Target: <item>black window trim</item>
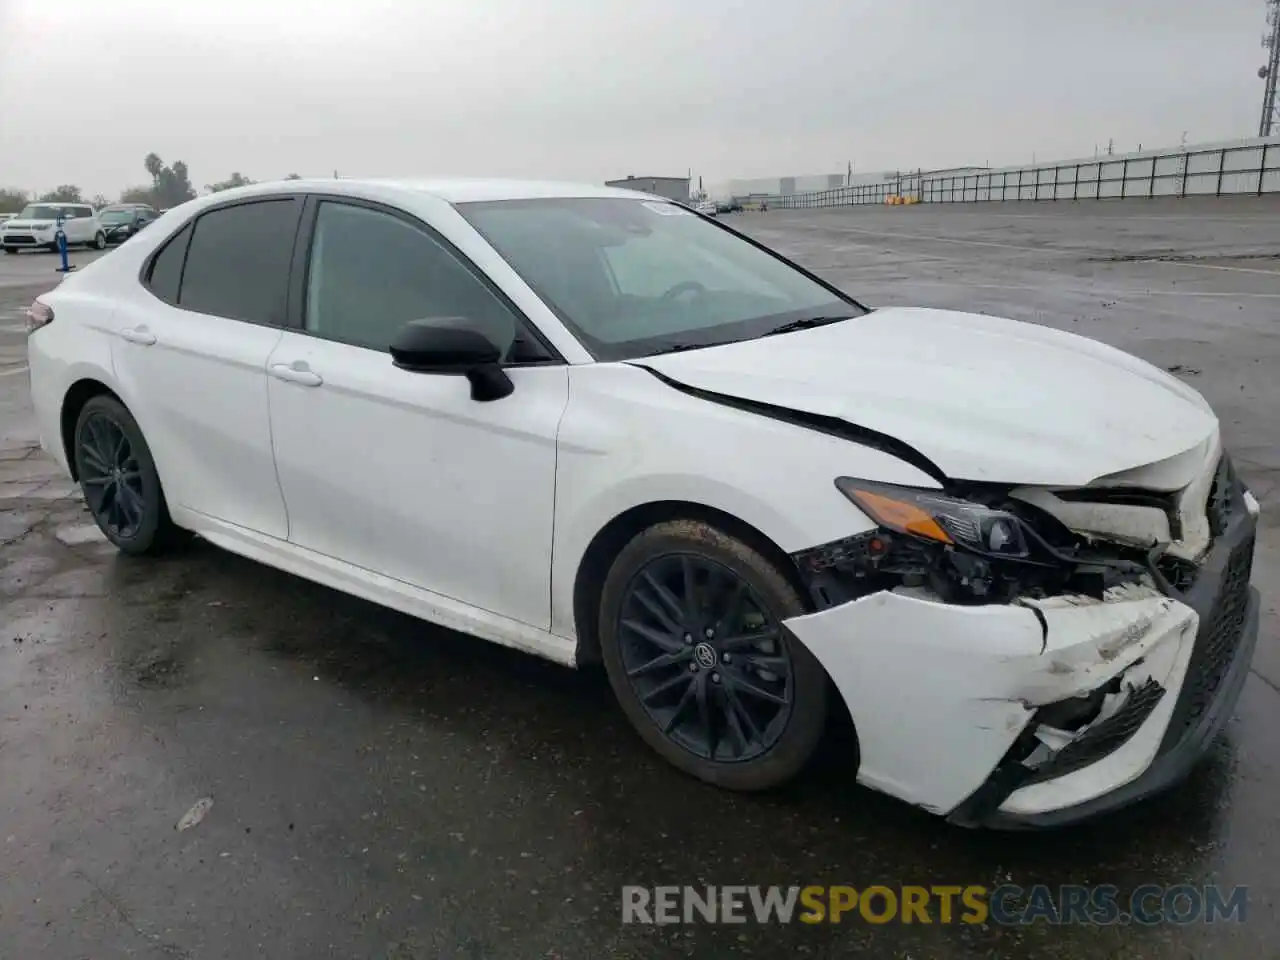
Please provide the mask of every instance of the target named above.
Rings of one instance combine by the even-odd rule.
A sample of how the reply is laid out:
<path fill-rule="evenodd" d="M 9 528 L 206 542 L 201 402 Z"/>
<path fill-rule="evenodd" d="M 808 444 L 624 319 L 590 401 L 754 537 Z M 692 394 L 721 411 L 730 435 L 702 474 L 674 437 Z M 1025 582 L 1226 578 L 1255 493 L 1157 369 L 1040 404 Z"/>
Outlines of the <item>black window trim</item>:
<path fill-rule="evenodd" d="M 289 328 L 290 308 L 293 286 L 293 276 L 298 240 L 307 216 L 306 194 L 292 191 L 236 198 L 205 207 L 184 221 L 165 238 L 144 260 L 138 275 L 139 282 L 149 294 L 172 308 L 198 316 L 215 316 L 221 319 L 257 326 L 284 329 Z M 150 285 L 151 272 L 158 257 L 183 230 L 190 228 L 179 273 L 178 294 L 180 298 L 190 244 L 193 239 L 197 222 L 207 214 L 249 204 L 282 200 L 300 201 L 302 205 L 295 230 L 292 253 L 290 257 L 290 274 L 287 280 L 286 306 L 283 323 L 261 323 L 192 310 L 158 295 Z"/>
<path fill-rule="evenodd" d="M 306 299 L 316 222 L 321 204 L 327 202 L 347 205 L 389 215 L 422 232 L 448 253 L 511 313 L 517 325 L 537 346 L 545 356 L 537 359 L 504 361 L 501 365 L 504 369 L 530 367 L 567 365 L 564 357 L 527 315 L 474 261 L 429 223 L 395 206 L 349 195 L 332 193 L 306 193 L 290 274 L 290 287 L 287 301 L 285 329 L 298 334 L 359 349 L 387 355 L 388 350 L 369 347 L 305 330 Z"/>

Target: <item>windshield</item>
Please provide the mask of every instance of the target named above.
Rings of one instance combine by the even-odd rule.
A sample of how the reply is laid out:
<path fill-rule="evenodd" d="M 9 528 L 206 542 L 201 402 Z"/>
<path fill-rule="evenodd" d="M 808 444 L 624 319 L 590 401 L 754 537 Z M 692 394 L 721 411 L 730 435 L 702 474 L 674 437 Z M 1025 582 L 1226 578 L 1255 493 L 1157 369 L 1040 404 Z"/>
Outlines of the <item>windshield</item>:
<path fill-rule="evenodd" d="M 57 220 L 61 208 L 53 206 L 41 204 L 30 204 L 25 206 L 19 215 L 18 219 L 47 220 Z"/>
<path fill-rule="evenodd" d="M 109 209 L 101 212 L 100 217 L 101 222 L 105 224 L 115 224 L 128 223 L 132 221 L 136 215 L 136 211 L 129 209 Z"/>
<path fill-rule="evenodd" d="M 758 337 L 792 321 L 863 315 L 865 309 L 735 234 L 668 202 L 615 198 L 492 201 L 457 204 L 457 209 L 499 252 L 599 360 L 621 360 L 684 347 L 706 346 Z"/>

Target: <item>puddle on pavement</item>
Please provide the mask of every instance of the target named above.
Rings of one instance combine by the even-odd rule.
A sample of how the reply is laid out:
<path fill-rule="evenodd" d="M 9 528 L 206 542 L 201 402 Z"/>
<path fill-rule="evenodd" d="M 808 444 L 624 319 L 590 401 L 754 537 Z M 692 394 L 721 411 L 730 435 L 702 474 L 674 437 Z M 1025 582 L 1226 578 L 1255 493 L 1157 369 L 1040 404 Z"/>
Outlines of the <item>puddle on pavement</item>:
<path fill-rule="evenodd" d="M 95 523 L 87 523 L 73 524 L 60 527 L 55 531 L 55 536 L 63 545 L 73 546 L 91 543 L 107 543 L 106 537 Z"/>

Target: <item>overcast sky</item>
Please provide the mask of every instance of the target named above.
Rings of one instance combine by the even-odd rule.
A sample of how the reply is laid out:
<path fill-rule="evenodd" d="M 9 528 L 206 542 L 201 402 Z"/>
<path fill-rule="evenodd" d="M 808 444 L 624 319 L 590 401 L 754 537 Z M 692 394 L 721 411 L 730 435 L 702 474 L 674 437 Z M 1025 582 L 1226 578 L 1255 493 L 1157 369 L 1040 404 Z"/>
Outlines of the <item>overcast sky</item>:
<path fill-rule="evenodd" d="M 614 176 L 701 173 L 709 186 L 733 178 L 855 171 L 1074 158 L 1115 137 L 1117 149 L 1222 139 L 1257 133 L 1264 0 L 553 0 L 0 0 L 0 185 L 41 191 L 65 182 L 114 197 L 124 186 L 148 182 L 141 160 L 150 151 L 188 164 L 197 189 L 236 170 L 259 180 L 288 174 L 513 176 L 597 181 Z"/>

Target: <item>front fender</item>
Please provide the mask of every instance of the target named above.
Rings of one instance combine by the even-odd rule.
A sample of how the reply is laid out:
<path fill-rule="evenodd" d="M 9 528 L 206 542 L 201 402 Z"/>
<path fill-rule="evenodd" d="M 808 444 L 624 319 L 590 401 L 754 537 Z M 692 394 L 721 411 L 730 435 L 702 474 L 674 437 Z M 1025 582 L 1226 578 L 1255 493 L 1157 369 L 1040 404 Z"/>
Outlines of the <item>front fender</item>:
<path fill-rule="evenodd" d="M 625 364 L 594 364 L 570 368 L 570 400 L 559 429 L 552 585 L 552 631 L 563 637 L 574 638 L 573 593 L 582 559 L 595 536 L 618 516 L 636 507 L 663 501 L 688 502 L 727 513 L 752 526 L 787 553 L 867 531 L 874 524 L 834 488 L 835 477 L 849 475 L 931 488 L 937 483 L 920 470 L 888 454 L 800 426 L 693 397 L 668 386 L 648 372 Z"/>

